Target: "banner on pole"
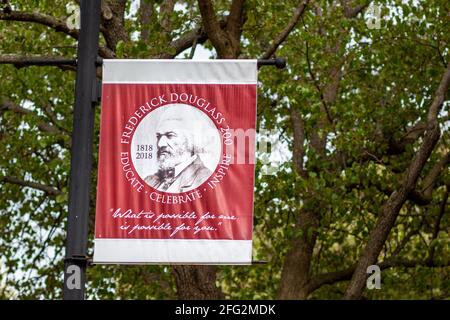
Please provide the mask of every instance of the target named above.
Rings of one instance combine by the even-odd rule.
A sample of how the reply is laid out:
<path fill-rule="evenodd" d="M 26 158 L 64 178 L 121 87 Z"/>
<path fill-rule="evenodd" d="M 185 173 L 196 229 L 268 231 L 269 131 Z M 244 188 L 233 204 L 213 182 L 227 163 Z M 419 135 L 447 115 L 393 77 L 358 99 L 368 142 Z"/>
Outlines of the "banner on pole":
<path fill-rule="evenodd" d="M 94 263 L 149 264 L 251 264 L 252 251 L 254 169 L 255 161 L 257 60 L 103 60 L 103 82 L 95 232 Z"/>

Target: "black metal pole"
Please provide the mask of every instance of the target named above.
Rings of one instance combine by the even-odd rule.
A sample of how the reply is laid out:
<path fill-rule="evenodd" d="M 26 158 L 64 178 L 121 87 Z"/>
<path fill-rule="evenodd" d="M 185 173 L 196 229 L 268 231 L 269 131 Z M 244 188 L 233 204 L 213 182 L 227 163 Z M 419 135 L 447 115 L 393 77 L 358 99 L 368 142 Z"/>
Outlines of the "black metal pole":
<path fill-rule="evenodd" d="M 68 300 L 82 300 L 85 296 L 85 276 L 87 264 L 87 249 L 90 188 L 92 161 L 93 138 L 95 106 L 95 99 L 97 87 L 96 70 L 96 62 L 98 50 L 101 0 L 82 0 L 80 5 L 81 11 L 81 25 L 77 53 L 77 69 L 73 123 L 70 178 L 68 223 L 64 272 L 64 282 L 63 299 Z"/>
<path fill-rule="evenodd" d="M 282 58 L 277 58 L 273 59 L 258 59 L 257 62 L 257 67 L 259 68 L 263 66 L 275 66 L 279 69 L 284 69 L 286 66 L 286 59 Z"/>

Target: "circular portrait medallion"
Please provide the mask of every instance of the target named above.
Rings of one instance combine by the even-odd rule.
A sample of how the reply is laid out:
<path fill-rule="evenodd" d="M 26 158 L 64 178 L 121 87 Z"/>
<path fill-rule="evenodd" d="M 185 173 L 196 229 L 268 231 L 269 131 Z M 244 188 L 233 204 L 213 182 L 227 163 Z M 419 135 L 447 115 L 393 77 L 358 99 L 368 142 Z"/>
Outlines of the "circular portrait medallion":
<path fill-rule="evenodd" d="M 175 103 L 160 107 L 147 114 L 139 123 L 132 138 L 131 149 L 131 158 L 136 171 L 141 178 L 151 187 L 161 192 L 176 193 L 186 192 L 195 189 L 205 182 L 215 170 L 220 160 L 222 150 L 220 133 L 210 117 L 197 108 L 186 104 Z"/>

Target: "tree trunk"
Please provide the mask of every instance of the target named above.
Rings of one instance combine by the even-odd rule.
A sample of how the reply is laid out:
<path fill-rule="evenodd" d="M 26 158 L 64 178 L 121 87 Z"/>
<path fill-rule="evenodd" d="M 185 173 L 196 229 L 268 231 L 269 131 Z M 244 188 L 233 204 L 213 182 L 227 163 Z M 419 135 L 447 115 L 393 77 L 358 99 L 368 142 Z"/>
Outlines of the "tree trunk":
<path fill-rule="evenodd" d="M 299 216 L 297 222 L 297 230 L 300 230 L 301 234 L 292 241 L 292 246 L 286 255 L 283 267 L 279 293 L 279 299 L 306 299 L 309 293 L 308 286 L 310 275 L 310 268 L 311 260 L 317 236 L 316 230 L 318 225 L 318 220 L 316 215 L 310 211 L 302 211 Z"/>
<path fill-rule="evenodd" d="M 192 266 L 178 265 L 173 267 L 173 272 L 176 282 L 178 297 L 183 300 L 195 300 L 218 299 L 224 299 L 224 296 L 220 289 L 215 285 L 216 279 L 216 266 Z"/>

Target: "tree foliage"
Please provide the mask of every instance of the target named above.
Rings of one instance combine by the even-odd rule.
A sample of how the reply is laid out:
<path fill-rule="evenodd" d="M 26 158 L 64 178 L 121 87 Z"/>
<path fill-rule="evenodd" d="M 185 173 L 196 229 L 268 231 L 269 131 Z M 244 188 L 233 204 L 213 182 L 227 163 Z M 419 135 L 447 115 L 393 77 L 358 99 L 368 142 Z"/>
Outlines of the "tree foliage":
<path fill-rule="evenodd" d="M 247 266 L 198 267 L 178 266 L 93 266 L 88 269 L 88 298 L 115 299 L 228 298 L 239 299 L 332 299 L 346 298 L 391 299 L 400 298 L 441 299 L 449 297 L 450 283 L 449 219 L 450 161 L 449 115 L 450 55 L 450 7 L 447 0 L 423 1 L 314 0 L 286 1 L 254 0 L 179 0 L 104 0 L 102 4 L 102 23 L 99 55 L 105 58 L 192 58 L 200 46 L 210 50 L 211 58 L 255 58 L 286 57 L 289 66 L 283 72 L 263 67 L 259 72 L 258 127 L 275 131 L 281 148 L 271 150 L 288 155 L 273 175 L 267 175 L 261 162 L 257 164 L 255 191 L 254 260 L 266 260 L 266 264 Z M 34 66 L 35 59 L 75 58 L 78 30 L 68 27 L 67 1 L 4 1 L 0 14 L 0 195 L 0 298 L 61 298 L 67 209 L 75 69 L 72 65 Z M 366 267 L 377 263 L 382 270 L 382 290 L 365 290 Z M 93 231 L 96 189 L 92 187 L 91 226 Z M 379 26 L 373 22 L 374 8 L 380 8 Z M 92 186 L 96 186 L 96 167 L 92 171 Z M 96 138 L 98 134 L 100 108 L 97 108 Z"/>

